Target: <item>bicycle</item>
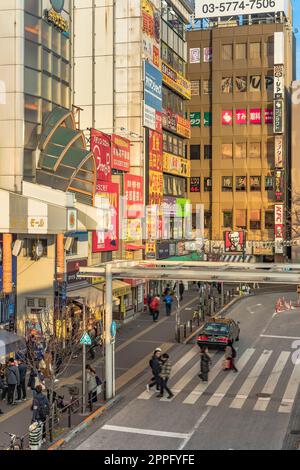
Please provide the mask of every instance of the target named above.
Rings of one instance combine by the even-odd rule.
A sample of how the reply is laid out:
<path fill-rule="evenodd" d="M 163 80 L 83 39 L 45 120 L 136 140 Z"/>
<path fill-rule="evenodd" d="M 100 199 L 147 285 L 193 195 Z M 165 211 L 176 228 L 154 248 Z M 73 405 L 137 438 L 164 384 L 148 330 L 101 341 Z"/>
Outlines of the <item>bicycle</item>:
<path fill-rule="evenodd" d="M 11 433 L 6 432 L 4 433 L 10 437 L 10 443 L 8 448 L 5 449 L 7 450 L 23 450 L 24 439 L 23 438 Z M 19 445 L 18 443 L 19 440 Z"/>

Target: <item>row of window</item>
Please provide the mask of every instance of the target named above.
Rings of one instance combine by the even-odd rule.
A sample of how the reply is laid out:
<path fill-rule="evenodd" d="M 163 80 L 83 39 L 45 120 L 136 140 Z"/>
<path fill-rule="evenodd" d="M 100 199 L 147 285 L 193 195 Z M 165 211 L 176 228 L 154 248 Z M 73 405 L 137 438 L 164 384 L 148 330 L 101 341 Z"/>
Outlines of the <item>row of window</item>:
<path fill-rule="evenodd" d="M 263 177 L 259 176 L 249 176 L 249 191 L 260 192 L 262 189 L 262 183 Z M 235 176 L 235 191 L 240 192 L 246 192 L 248 185 L 248 180 L 247 176 Z M 234 188 L 234 176 L 222 176 L 222 192 L 233 192 Z M 201 193 L 201 177 L 190 177 L 190 193 Z M 265 191 L 274 191 L 275 184 L 275 180 L 273 176 L 265 176 L 264 179 L 265 183 L 264 185 Z M 212 177 L 204 177 L 204 183 L 203 187 L 205 192 L 212 192 Z"/>
<path fill-rule="evenodd" d="M 231 44 L 223 44 L 221 47 L 221 58 L 223 61 L 242 60 L 259 60 L 263 57 L 274 58 L 274 41 L 272 36 L 266 43 L 259 42 L 255 42 Z"/>
<path fill-rule="evenodd" d="M 185 37 L 185 27 L 184 23 L 178 14 L 171 8 L 167 6 L 163 6 L 161 12 L 163 21 L 169 25 L 180 37 L 184 39 Z"/>
<path fill-rule="evenodd" d="M 167 110 L 170 109 L 174 114 L 178 114 L 180 116 L 185 117 L 185 102 L 180 96 L 173 92 L 169 89 L 167 87 L 163 86 L 163 108 Z"/>
<path fill-rule="evenodd" d="M 162 43 L 161 48 L 161 59 L 181 75 L 185 75 L 185 64 L 183 60 L 167 45 L 164 43 Z"/>
<path fill-rule="evenodd" d="M 183 139 L 182 139 L 169 133 L 164 131 L 163 134 L 163 151 L 177 156 L 184 157 L 186 156 L 186 147 L 184 143 Z"/>
<path fill-rule="evenodd" d="M 274 89 L 274 75 L 250 75 L 248 76 L 244 75 L 242 76 L 238 76 L 222 77 L 221 84 L 221 92 L 225 94 L 231 94 L 234 92 L 244 93 L 248 91 L 254 93 L 266 91 L 272 93 Z M 200 96 L 201 92 L 205 95 L 209 95 L 212 94 L 212 79 L 204 79 L 200 80 L 191 80 L 191 92 L 192 96 Z"/>
<path fill-rule="evenodd" d="M 262 157 L 262 149 L 263 151 L 263 155 L 269 159 L 274 158 L 274 141 L 268 141 L 266 142 L 250 142 L 224 143 L 220 145 L 221 155 L 222 159 L 244 159 L 248 158 L 261 159 Z M 199 160 L 201 157 L 201 145 L 190 145 L 190 160 Z M 204 159 L 212 159 L 212 145 L 204 144 L 203 147 L 203 153 Z"/>
<path fill-rule="evenodd" d="M 187 62 L 187 45 L 184 39 L 168 24 L 164 21 L 162 21 L 161 24 L 162 25 L 161 32 L 161 39 L 164 43 L 169 45 L 169 46 L 178 56 L 184 60 L 184 62 Z"/>
<path fill-rule="evenodd" d="M 239 229 L 261 230 L 263 229 L 270 230 L 274 230 L 274 211 L 270 210 L 265 211 L 255 210 L 249 210 L 247 213 L 247 210 L 235 210 L 235 224 L 233 224 L 234 219 L 232 210 L 227 210 L 223 211 L 223 228 L 230 229 L 230 230 Z M 212 225 L 212 213 L 209 211 L 205 211 L 204 216 L 204 227 L 207 229 L 211 229 Z M 249 221 L 247 221 L 247 216 L 249 216 Z"/>

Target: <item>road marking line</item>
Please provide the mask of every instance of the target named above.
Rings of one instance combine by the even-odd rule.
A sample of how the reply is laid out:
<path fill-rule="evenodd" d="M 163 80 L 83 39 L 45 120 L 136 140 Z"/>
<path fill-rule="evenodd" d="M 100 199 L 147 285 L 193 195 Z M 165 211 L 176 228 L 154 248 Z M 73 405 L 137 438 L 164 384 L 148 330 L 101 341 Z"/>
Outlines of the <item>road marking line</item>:
<path fill-rule="evenodd" d="M 212 369 L 209 375 L 209 381 L 207 384 L 203 383 L 201 383 L 195 387 L 195 388 L 186 398 L 183 402 L 183 404 L 186 404 L 191 405 L 195 404 L 200 397 L 201 397 L 204 392 L 211 384 L 220 372 L 222 365 L 224 361 L 223 356 L 215 365 Z"/>
<path fill-rule="evenodd" d="M 119 426 L 109 425 L 105 425 L 100 429 L 118 432 L 137 434 L 146 435 L 150 435 L 160 437 L 165 437 L 179 439 L 185 439 L 191 436 L 187 433 L 178 433 L 162 431 L 146 429 L 134 428 Z"/>
<path fill-rule="evenodd" d="M 268 380 L 261 393 L 270 395 L 270 397 L 259 397 L 254 407 L 254 411 L 265 411 L 267 408 L 271 399 L 271 395 L 273 394 L 278 383 L 281 375 L 288 360 L 291 352 L 283 351 L 280 355 L 276 363 Z"/>
<path fill-rule="evenodd" d="M 259 377 L 266 365 L 271 356 L 273 351 L 265 351 L 259 358 L 246 380 L 243 384 L 235 398 L 230 405 L 230 408 L 241 409 L 247 399 Z"/>
<path fill-rule="evenodd" d="M 285 336 L 269 335 L 261 334 L 260 337 L 268 338 L 285 339 L 300 339 L 300 337 Z"/>
<path fill-rule="evenodd" d="M 181 368 L 185 366 L 195 355 L 199 354 L 199 350 L 197 346 L 188 351 L 173 367 L 172 370 L 172 376 L 179 372 Z M 147 391 L 145 391 L 136 398 L 140 399 L 147 400 L 151 398 L 153 396 Z"/>
<path fill-rule="evenodd" d="M 300 378 L 300 364 L 296 364 L 294 368 L 287 387 L 283 398 L 280 406 L 278 410 L 279 413 L 291 413 L 293 404 L 298 390 Z"/>
<path fill-rule="evenodd" d="M 228 374 L 219 387 L 207 403 L 207 406 L 218 406 L 228 391 L 239 375 L 239 374 L 232 375 L 230 371 L 225 373 Z M 238 362 L 236 366 L 240 372 L 246 365 L 255 351 L 255 349 L 251 348 L 246 350 Z"/>
<path fill-rule="evenodd" d="M 211 410 L 211 408 L 207 408 L 206 410 L 199 419 L 195 425 L 191 433 L 185 439 L 180 446 L 178 450 L 183 450 L 191 439 L 200 426 L 204 421 L 208 415 Z"/>

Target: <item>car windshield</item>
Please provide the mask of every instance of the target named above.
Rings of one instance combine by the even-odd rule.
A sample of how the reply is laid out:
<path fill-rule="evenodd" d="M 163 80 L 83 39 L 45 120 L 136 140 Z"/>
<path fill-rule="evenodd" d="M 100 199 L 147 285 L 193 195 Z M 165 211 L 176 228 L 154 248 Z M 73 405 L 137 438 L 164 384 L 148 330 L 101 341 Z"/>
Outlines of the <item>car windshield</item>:
<path fill-rule="evenodd" d="M 209 323 L 205 325 L 204 329 L 205 333 L 210 334 L 227 335 L 229 331 L 229 326 L 223 323 Z"/>

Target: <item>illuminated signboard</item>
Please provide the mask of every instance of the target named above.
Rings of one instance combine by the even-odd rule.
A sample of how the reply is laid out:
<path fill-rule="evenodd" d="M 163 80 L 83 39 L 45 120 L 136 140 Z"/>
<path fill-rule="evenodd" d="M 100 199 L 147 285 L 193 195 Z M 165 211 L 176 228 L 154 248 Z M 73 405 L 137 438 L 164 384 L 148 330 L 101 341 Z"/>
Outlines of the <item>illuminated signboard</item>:
<path fill-rule="evenodd" d="M 46 9 L 44 12 L 44 17 L 47 22 L 51 24 L 57 29 L 62 32 L 65 36 L 69 37 L 70 34 L 69 29 L 69 24 L 67 20 L 63 17 L 61 13 L 62 13 L 64 6 L 64 0 L 50 0 L 50 1 L 52 8 L 50 9 Z"/>
<path fill-rule="evenodd" d="M 263 0 L 234 1 L 224 2 L 224 0 L 196 0 L 195 5 L 195 15 L 196 19 L 228 16 L 234 16 L 269 13 L 282 12 L 288 13 L 288 2 L 285 0 Z"/>

